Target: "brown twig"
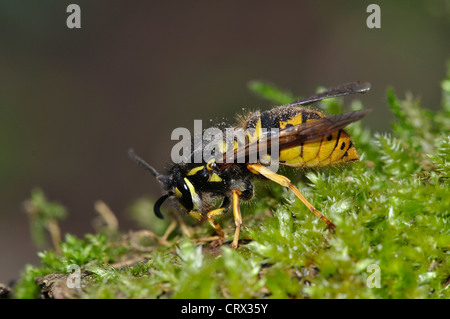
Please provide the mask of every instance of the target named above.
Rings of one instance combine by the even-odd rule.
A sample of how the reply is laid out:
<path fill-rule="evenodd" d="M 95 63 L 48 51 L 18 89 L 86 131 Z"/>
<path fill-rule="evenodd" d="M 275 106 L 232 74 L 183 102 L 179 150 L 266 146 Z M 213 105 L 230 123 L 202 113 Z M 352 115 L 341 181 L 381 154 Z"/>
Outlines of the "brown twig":
<path fill-rule="evenodd" d="M 94 205 L 95 209 L 100 215 L 105 222 L 106 224 L 106 228 L 111 231 L 117 231 L 118 229 L 118 221 L 115 215 L 111 209 L 103 202 L 103 201 L 100 200 L 96 201 Z"/>

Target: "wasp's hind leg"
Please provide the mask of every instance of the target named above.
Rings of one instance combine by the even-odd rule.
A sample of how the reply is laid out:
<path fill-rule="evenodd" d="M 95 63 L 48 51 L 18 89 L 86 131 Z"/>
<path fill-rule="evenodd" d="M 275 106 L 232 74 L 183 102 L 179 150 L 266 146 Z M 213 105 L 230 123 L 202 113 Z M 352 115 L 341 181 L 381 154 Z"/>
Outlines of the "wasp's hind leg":
<path fill-rule="evenodd" d="M 252 173 L 256 174 L 260 174 L 269 179 L 283 186 L 288 188 L 293 191 L 296 196 L 302 201 L 305 206 L 325 223 L 332 232 L 336 226 L 327 218 L 312 205 L 301 193 L 291 182 L 287 177 L 274 173 L 266 167 L 262 165 L 258 164 L 248 164 L 247 167 Z"/>
<path fill-rule="evenodd" d="M 233 249 L 237 249 L 238 248 L 238 244 L 240 232 L 240 228 L 242 225 L 242 218 L 240 210 L 239 201 L 239 197 L 242 193 L 240 190 L 234 189 L 232 191 L 232 198 L 233 214 L 235 222 L 236 229 L 235 230 L 234 238 L 232 243 L 232 247 Z"/>

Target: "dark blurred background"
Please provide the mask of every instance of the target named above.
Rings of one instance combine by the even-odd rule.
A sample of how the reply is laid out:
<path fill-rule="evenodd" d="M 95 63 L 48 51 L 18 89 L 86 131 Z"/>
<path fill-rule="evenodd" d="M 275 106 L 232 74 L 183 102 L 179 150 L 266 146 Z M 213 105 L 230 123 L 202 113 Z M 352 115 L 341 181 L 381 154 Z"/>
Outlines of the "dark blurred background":
<path fill-rule="evenodd" d="M 440 83 L 445 74 L 445 62 L 450 56 L 450 1 L 375 1 L 381 7 L 381 29 L 369 29 L 366 25 L 368 1 L 136 1 L 115 0 L 75 1 L 81 8 L 81 29 L 68 29 L 66 25 L 68 1 L 0 0 L 0 283 L 17 279 L 25 264 L 37 262 L 36 249 L 31 240 L 27 218 L 22 205 L 33 187 L 41 187 L 49 199 L 64 204 L 70 214 L 61 224 L 62 231 L 80 235 L 94 231 L 91 222 L 95 216 L 94 203 L 98 198 L 105 201 L 117 215 L 121 231 L 137 228 L 127 213 L 127 207 L 140 196 L 160 196 L 159 184 L 128 158 L 126 152 L 130 146 L 161 171 L 170 160 L 171 132 L 176 127 L 193 127 L 193 119 L 231 119 L 243 109 L 269 108 L 272 103 L 259 99 L 247 89 L 250 80 L 263 80 L 300 96 L 313 94 L 319 86 L 331 86 L 360 79 L 372 82 L 372 92 L 357 98 L 374 111 L 363 123 L 373 131 L 389 131 L 392 118 L 387 108 L 386 91 L 391 85 L 400 98 L 409 90 L 422 100 L 424 107 L 437 110 L 441 102 Z M 346 97 L 344 101 L 348 104 L 356 97 Z"/>

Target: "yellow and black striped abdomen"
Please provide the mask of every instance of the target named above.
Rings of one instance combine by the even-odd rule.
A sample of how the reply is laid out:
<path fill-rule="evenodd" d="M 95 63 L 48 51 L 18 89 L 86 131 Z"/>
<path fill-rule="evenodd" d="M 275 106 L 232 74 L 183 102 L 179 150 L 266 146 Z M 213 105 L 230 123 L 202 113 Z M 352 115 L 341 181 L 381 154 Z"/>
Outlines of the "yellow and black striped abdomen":
<path fill-rule="evenodd" d="M 280 146 L 279 160 L 281 164 L 294 167 L 311 167 L 324 166 L 358 160 L 359 157 L 348 134 L 344 130 L 340 129 L 326 135 L 321 132 L 310 132 L 320 137 L 307 140 L 299 145 L 291 146 Z M 283 106 L 262 113 L 249 119 L 246 124 L 246 128 L 255 128 L 254 136 L 250 136 L 250 141 L 257 139 L 260 134 L 261 127 L 269 130 L 272 128 L 279 128 L 280 132 L 290 127 L 299 125 L 306 122 L 317 120 L 326 116 L 319 111 L 306 108 Z"/>
<path fill-rule="evenodd" d="M 352 143 L 348 134 L 343 129 L 326 136 L 311 140 L 300 145 L 280 150 L 280 156 L 279 160 L 281 164 L 294 167 L 309 167 L 324 166 L 358 160 L 359 158 L 355 148 Z"/>

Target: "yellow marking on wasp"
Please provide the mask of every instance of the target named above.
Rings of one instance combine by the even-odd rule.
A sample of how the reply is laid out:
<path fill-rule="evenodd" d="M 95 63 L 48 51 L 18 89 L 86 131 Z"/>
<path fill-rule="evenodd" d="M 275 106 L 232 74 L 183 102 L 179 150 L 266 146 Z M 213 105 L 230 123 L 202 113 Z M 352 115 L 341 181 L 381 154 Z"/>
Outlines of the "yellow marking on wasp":
<path fill-rule="evenodd" d="M 348 152 L 348 157 L 346 157 L 347 160 L 345 161 L 351 161 L 358 160 L 359 158 L 359 156 L 357 152 L 355 147 L 353 145 L 349 150 L 348 148 L 347 154 Z"/>
<path fill-rule="evenodd" d="M 201 221 L 203 219 L 202 216 L 201 212 L 197 211 L 191 211 L 190 210 L 189 215 L 192 217 L 198 220 L 199 221 Z"/>
<path fill-rule="evenodd" d="M 204 168 L 204 166 L 200 166 L 196 167 L 190 170 L 187 174 L 187 176 L 191 176 L 196 174 L 196 173 Z"/>
<path fill-rule="evenodd" d="M 319 154 L 321 146 L 321 140 L 304 143 L 303 145 L 293 147 L 280 151 L 280 161 L 284 161 L 282 164 L 295 167 L 308 166 L 316 166 L 319 162 Z"/>
<path fill-rule="evenodd" d="M 338 163 L 342 163 L 359 159 L 359 157 L 353 145 L 349 148 L 351 141 L 349 136 L 345 131 L 341 130 L 332 133 L 319 139 L 307 142 L 302 145 L 281 150 L 279 160 L 283 162 L 282 164 L 293 167 L 302 167 L 309 166 L 311 167 L 326 166 Z"/>
<path fill-rule="evenodd" d="M 303 159 L 306 165 L 311 166 L 316 166 L 319 162 L 319 158 L 318 158 L 320 151 L 322 143 L 322 139 L 309 143 L 305 143 L 303 147 Z"/>
<path fill-rule="evenodd" d="M 326 166 L 330 164 L 331 164 L 332 159 L 331 157 L 335 149 L 336 142 L 338 134 L 339 134 L 338 131 L 337 131 L 327 136 L 324 136 L 322 140 L 322 145 L 320 151 L 318 155 L 319 163 L 317 163 L 317 165 L 322 166 Z"/>
<path fill-rule="evenodd" d="M 286 121 L 280 121 L 280 130 L 281 130 L 285 129 L 288 124 L 290 124 L 293 126 L 295 126 L 303 123 L 302 118 L 302 110 L 300 110 L 299 113 Z"/>
<path fill-rule="evenodd" d="M 178 188 L 176 188 L 174 189 L 175 195 L 176 197 L 181 198 L 182 196 L 182 194 Z"/>
<path fill-rule="evenodd" d="M 185 177 L 184 180 L 186 184 L 187 185 L 191 195 L 193 205 L 193 209 L 196 210 L 199 208 L 199 203 L 201 203 L 201 200 L 199 196 L 195 190 L 195 188 L 189 180 L 189 179 Z"/>
<path fill-rule="evenodd" d="M 350 161 L 355 160 L 357 160 L 359 157 L 356 151 L 353 147 L 347 151 L 350 145 L 351 141 L 351 140 L 348 134 L 343 131 L 342 131 L 338 141 L 335 149 L 331 157 L 331 163 L 337 163 Z M 346 152 L 347 152 L 347 156 L 344 156 Z"/>
<path fill-rule="evenodd" d="M 246 133 L 248 137 L 249 141 L 249 143 L 256 142 L 260 137 L 262 133 L 261 120 L 261 118 L 258 118 L 257 124 L 255 126 L 254 130 L 247 130 Z M 253 131 L 253 135 L 252 132 L 252 131 Z"/>
<path fill-rule="evenodd" d="M 225 154 L 228 150 L 228 146 L 227 142 L 223 141 L 218 144 L 219 151 L 223 154 Z M 236 150 L 238 147 L 238 143 L 235 139 L 233 145 L 233 150 Z"/>
<path fill-rule="evenodd" d="M 212 175 L 210 176 L 208 181 L 211 182 L 221 182 L 222 180 L 222 178 L 215 173 L 212 173 L 214 174 L 210 174 Z"/>
<path fill-rule="evenodd" d="M 223 154 L 227 152 L 228 146 L 227 148 L 227 143 L 224 141 L 220 142 L 218 145 L 219 151 Z"/>
<path fill-rule="evenodd" d="M 295 146 L 297 147 L 293 147 L 281 150 L 279 160 L 285 162 L 291 162 L 295 160 L 301 161 L 301 163 L 303 163 L 303 159 L 300 157 L 301 153 L 301 147 L 299 146 Z"/>

